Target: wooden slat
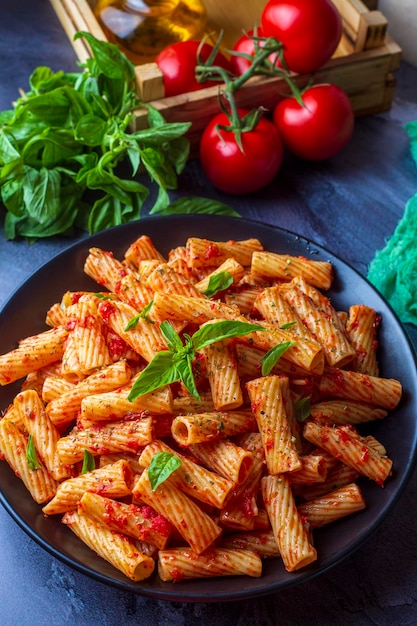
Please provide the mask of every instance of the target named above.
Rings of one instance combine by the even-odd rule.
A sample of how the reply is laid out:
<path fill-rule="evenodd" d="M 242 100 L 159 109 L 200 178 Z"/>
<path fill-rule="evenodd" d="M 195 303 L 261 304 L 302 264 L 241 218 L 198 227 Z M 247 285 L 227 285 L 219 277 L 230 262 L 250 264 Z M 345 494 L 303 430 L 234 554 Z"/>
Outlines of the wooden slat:
<path fill-rule="evenodd" d="M 70 14 L 67 10 L 67 8 L 61 0 L 50 0 L 51 3 L 72 45 L 77 56 L 80 61 L 85 62 L 91 55 L 89 48 L 83 40 L 74 41 L 73 38 L 75 33 L 79 30 L 77 25 L 74 22 Z"/>
<path fill-rule="evenodd" d="M 355 51 L 357 51 L 383 46 L 387 30 L 387 21 L 383 14 L 379 11 L 370 10 L 361 0 L 332 0 L 342 16 L 345 34 L 351 39 Z"/>

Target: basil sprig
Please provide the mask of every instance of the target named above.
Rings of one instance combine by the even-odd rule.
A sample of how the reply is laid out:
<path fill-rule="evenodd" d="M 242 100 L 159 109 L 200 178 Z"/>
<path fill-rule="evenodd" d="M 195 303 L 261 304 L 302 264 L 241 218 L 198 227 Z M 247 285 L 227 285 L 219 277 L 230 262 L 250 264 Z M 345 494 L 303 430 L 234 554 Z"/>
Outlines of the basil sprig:
<path fill-rule="evenodd" d="M 30 89 L 16 101 L 12 109 L 0 113 L 0 185 L 1 201 L 6 209 L 5 235 L 8 240 L 21 236 L 33 239 L 71 233 L 77 227 L 93 233 L 114 226 L 139 219 L 146 200 L 150 197 L 150 182 L 156 184 L 157 192 L 149 212 L 165 215 L 171 213 L 169 191 L 177 188 L 178 179 L 188 159 L 190 144 L 186 134 L 192 123 L 168 122 L 154 106 L 140 102 L 137 97 L 134 66 L 114 44 L 98 40 L 89 32 L 77 32 L 74 39 L 85 38 L 92 52 L 92 57 L 80 64 L 81 71 L 72 73 L 56 72 L 47 67 L 37 67 L 29 78 Z M 188 198 L 178 200 L 172 209 L 173 213 L 203 212 L 237 215 L 229 206 L 209 200 Z M 148 128 L 131 131 L 131 124 L 139 107 L 146 109 Z"/>
<path fill-rule="evenodd" d="M 140 396 L 153 391 L 165 385 L 181 381 L 192 396 L 199 400 L 200 397 L 196 387 L 193 373 L 192 364 L 197 352 L 217 341 L 243 336 L 252 332 L 265 330 L 263 326 L 253 323 L 231 320 L 225 320 L 201 326 L 192 336 L 184 335 L 185 344 L 168 321 L 161 322 L 160 328 L 167 342 L 168 350 L 158 352 L 137 378 L 128 396 L 129 401 L 133 401 Z"/>

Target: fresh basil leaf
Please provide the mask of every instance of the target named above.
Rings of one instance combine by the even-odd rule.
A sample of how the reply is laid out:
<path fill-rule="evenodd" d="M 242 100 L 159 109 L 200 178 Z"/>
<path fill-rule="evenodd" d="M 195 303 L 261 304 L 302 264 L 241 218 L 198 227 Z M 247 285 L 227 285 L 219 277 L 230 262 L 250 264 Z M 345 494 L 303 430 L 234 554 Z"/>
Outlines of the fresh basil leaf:
<path fill-rule="evenodd" d="M 159 186 L 157 197 L 149 213 L 151 215 L 157 214 L 161 215 L 164 210 L 166 209 L 169 204 L 170 200 L 169 195 L 165 188 L 163 186 Z"/>
<path fill-rule="evenodd" d="M 148 124 L 150 128 L 154 128 L 159 126 L 163 126 L 166 124 L 166 120 L 158 109 L 148 103 L 143 103 L 143 106 L 148 110 L 147 118 Z"/>
<path fill-rule="evenodd" d="M 293 328 L 296 324 L 295 320 L 290 322 L 286 323 L 279 327 L 283 330 L 287 330 Z"/>
<path fill-rule="evenodd" d="M 84 449 L 83 458 L 83 462 L 81 472 L 81 474 L 85 474 L 92 471 L 96 469 L 95 463 L 95 459 L 93 455 L 86 449 Z"/>
<path fill-rule="evenodd" d="M 148 470 L 148 476 L 151 484 L 152 492 L 156 490 L 158 486 L 168 479 L 170 475 L 182 465 L 182 463 L 180 459 L 172 453 L 167 451 L 157 452 L 152 458 Z"/>
<path fill-rule="evenodd" d="M 23 202 L 23 185 L 21 179 L 12 179 L 4 184 L 1 188 L 1 199 L 8 211 L 17 217 L 21 217 L 23 214 L 24 205 Z"/>
<path fill-rule="evenodd" d="M 88 225 L 89 233 L 91 234 L 122 224 L 120 201 L 106 193 L 106 194 L 99 199 L 95 201 L 89 216 Z"/>
<path fill-rule="evenodd" d="M 171 165 L 165 157 L 164 152 L 154 147 L 141 148 L 141 157 L 142 163 L 152 180 L 154 180 L 158 185 L 160 190 L 166 192 L 166 189 L 171 188 L 175 188 L 177 179 L 176 178 L 175 172 Z M 169 197 L 168 201 L 164 204 L 169 205 Z"/>
<path fill-rule="evenodd" d="M 13 118 L 14 118 L 15 112 L 13 109 L 9 109 L 11 110 L 7 110 L 0 112 L 0 127 L 1 125 L 10 123 Z"/>
<path fill-rule="evenodd" d="M 148 315 L 151 309 L 153 304 L 153 300 L 151 300 L 139 313 L 129 320 L 129 321 L 124 330 L 127 332 L 128 331 L 136 328 L 138 323 L 139 319 L 143 318 L 151 323 L 153 323 L 153 321 L 149 319 Z"/>
<path fill-rule="evenodd" d="M 26 108 L 34 115 L 43 122 L 52 127 L 64 127 L 68 120 L 70 111 L 71 103 L 68 97 L 66 87 L 60 87 L 51 92 L 38 95 L 26 101 Z"/>
<path fill-rule="evenodd" d="M 31 137 L 26 143 L 22 151 L 22 156 L 26 164 L 36 168 L 44 167 L 51 169 L 59 166 L 65 161 L 77 156 L 83 149 L 81 145 L 74 140 L 73 133 L 63 129 L 44 129 L 42 133 Z"/>
<path fill-rule="evenodd" d="M 297 421 L 302 422 L 306 420 L 310 416 L 311 410 L 311 405 L 310 398 L 309 396 L 296 401 L 294 405 L 295 414 Z"/>
<path fill-rule="evenodd" d="M 79 214 L 76 212 L 80 210 L 80 190 L 77 185 L 69 184 L 61 188 L 59 202 L 59 213 L 50 215 L 47 222 L 42 223 L 28 215 L 26 211 L 22 216 L 15 216 L 10 212 L 6 213 L 4 226 L 6 239 L 14 239 L 18 236 L 35 239 L 49 237 L 61 234 L 68 234 Z"/>
<path fill-rule="evenodd" d="M 98 298 L 104 301 L 113 299 L 111 295 L 106 295 L 102 293 L 98 292 L 95 292 L 93 295 Z"/>
<path fill-rule="evenodd" d="M 183 136 L 188 131 L 191 126 L 191 122 L 175 122 L 140 130 L 132 133 L 132 137 L 140 144 L 142 143 L 148 145 L 160 145 L 168 141 L 171 141 Z"/>
<path fill-rule="evenodd" d="M 125 79 L 134 80 L 134 66 L 120 50 L 116 45 L 96 39 L 92 34 L 81 30 L 74 35 L 74 40 L 84 38 L 90 46 L 94 56 L 94 60 L 101 72 L 107 77 L 113 79 Z"/>
<path fill-rule="evenodd" d="M 128 156 L 132 169 L 132 176 L 135 176 L 137 174 L 141 161 L 140 151 L 138 147 L 137 146 L 132 144 L 128 146 L 127 151 Z"/>
<path fill-rule="evenodd" d="M 39 66 L 34 70 L 29 78 L 29 83 L 31 88 L 35 93 L 39 93 L 41 91 L 50 90 L 44 87 L 49 84 L 53 79 L 54 83 L 57 79 L 61 81 L 64 74 L 61 70 L 57 75 L 51 68 L 43 66 Z"/>
<path fill-rule="evenodd" d="M 158 215 L 187 214 L 208 214 L 229 215 L 237 217 L 241 215 L 229 206 L 214 200 L 198 197 L 185 197 L 183 198 L 179 198 L 164 209 L 158 211 Z"/>
<path fill-rule="evenodd" d="M 98 161 L 98 156 L 96 152 L 91 152 L 87 154 L 80 154 L 73 157 L 73 159 L 77 164 L 81 165 L 81 167 L 76 174 L 75 178 L 75 182 L 81 185 L 87 184 L 90 173 L 97 165 Z"/>
<path fill-rule="evenodd" d="M 31 470 L 41 469 L 41 465 L 38 459 L 36 450 L 32 434 L 29 434 L 26 452 L 26 457 L 30 471 Z"/>
<path fill-rule="evenodd" d="M 207 288 L 203 294 L 210 298 L 212 297 L 220 291 L 226 290 L 229 286 L 233 284 L 233 277 L 230 273 L 226 271 L 222 271 L 217 273 L 210 276 L 209 281 Z"/>
<path fill-rule="evenodd" d="M 179 381 L 180 377 L 174 361 L 174 356 L 171 351 L 162 351 L 157 353 L 150 363 L 149 363 L 136 379 L 128 396 L 128 400 L 132 402 L 138 397 L 151 392 L 163 386 Z"/>
<path fill-rule="evenodd" d="M 93 147 L 96 146 L 100 146 L 107 131 L 107 122 L 100 117 L 99 117 L 91 113 L 83 116 L 78 122 L 74 131 L 74 135 L 75 139 L 85 145 Z"/>
<path fill-rule="evenodd" d="M 56 170 L 50 170 L 44 167 L 40 171 L 30 168 L 26 168 L 26 177 L 23 198 L 28 215 L 36 220 L 42 225 L 57 215 L 60 209 L 60 173 Z"/>
<path fill-rule="evenodd" d="M 172 351 L 178 350 L 178 349 L 183 347 L 183 344 L 179 336 L 172 326 L 168 321 L 163 321 L 160 325 L 160 329 L 163 335 L 167 342 L 168 347 Z"/>
<path fill-rule="evenodd" d="M 169 142 L 168 147 L 162 146 L 165 155 L 173 167 L 177 175 L 181 174 L 185 167 L 189 157 L 190 153 L 190 144 L 189 140 L 185 137 L 181 136 Z"/>
<path fill-rule="evenodd" d="M 262 363 L 261 370 L 263 376 L 267 376 L 272 370 L 281 357 L 295 342 L 293 341 L 287 341 L 289 342 L 284 342 L 275 346 L 266 353 L 262 359 Z"/>
<path fill-rule="evenodd" d="M 180 378 L 184 385 L 188 391 L 196 400 L 201 400 L 196 386 L 192 368 L 191 354 L 185 353 L 182 358 L 177 361 L 176 362 L 177 371 L 179 372 Z"/>
<path fill-rule="evenodd" d="M 125 331 L 126 332 L 130 330 L 132 330 L 136 328 L 140 318 L 141 318 L 140 312 L 139 314 L 138 314 L 131 318 L 127 324 L 124 329 Z"/>
<path fill-rule="evenodd" d="M 208 323 L 200 327 L 200 328 L 192 337 L 192 343 L 195 350 L 200 350 L 217 341 L 233 338 L 246 335 L 252 332 L 265 330 L 265 328 L 258 324 L 233 320 L 223 320 L 219 322 Z"/>
<path fill-rule="evenodd" d="M 15 162 L 21 158 L 21 156 L 19 152 L 12 143 L 11 138 L 6 133 L 4 129 L 0 129 L 0 164 L 2 165 Z"/>

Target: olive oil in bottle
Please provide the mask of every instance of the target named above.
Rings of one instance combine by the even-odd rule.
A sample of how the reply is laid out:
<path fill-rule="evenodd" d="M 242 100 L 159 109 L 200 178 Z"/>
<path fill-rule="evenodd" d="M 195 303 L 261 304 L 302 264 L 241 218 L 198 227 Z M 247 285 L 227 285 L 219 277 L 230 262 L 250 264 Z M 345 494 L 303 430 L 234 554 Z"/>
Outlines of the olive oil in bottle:
<path fill-rule="evenodd" d="M 193 39 L 200 39 L 204 33 L 207 20 L 206 11 L 202 0 L 98 0 L 94 8 L 94 12 L 109 41 L 117 45 L 133 63 L 140 64 L 153 61 L 161 50 L 172 43 Z"/>

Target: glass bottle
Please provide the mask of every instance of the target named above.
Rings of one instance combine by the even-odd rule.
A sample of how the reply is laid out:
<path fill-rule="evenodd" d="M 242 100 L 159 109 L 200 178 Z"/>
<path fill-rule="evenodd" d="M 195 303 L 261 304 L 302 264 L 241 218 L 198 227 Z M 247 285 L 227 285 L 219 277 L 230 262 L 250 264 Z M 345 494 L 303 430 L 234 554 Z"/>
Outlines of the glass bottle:
<path fill-rule="evenodd" d="M 109 41 L 117 45 L 133 63 L 140 64 L 153 61 L 161 50 L 172 43 L 193 39 L 201 39 L 206 28 L 207 18 L 205 7 L 202 0 L 98 0 L 94 8 L 94 12 Z"/>

